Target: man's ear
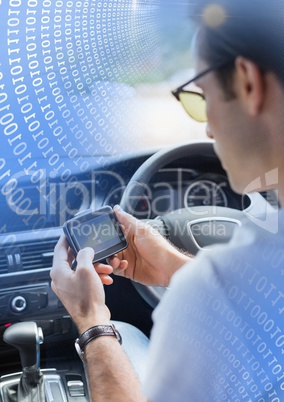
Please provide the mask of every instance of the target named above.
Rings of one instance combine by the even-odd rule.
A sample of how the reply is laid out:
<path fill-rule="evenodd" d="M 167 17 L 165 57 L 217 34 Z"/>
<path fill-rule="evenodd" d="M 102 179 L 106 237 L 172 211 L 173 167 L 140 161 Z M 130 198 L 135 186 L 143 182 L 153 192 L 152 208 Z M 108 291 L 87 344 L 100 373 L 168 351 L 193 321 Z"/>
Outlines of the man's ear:
<path fill-rule="evenodd" d="M 253 62 L 243 57 L 239 56 L 235 62 L 235 75 L 236 91 L 239 95 L 242 102 L 249 115 L 254 116 L 258 115 L 262 108 L 264 102 L 265 90 L 265 82 L 264 75 L 260 68 Z"/>

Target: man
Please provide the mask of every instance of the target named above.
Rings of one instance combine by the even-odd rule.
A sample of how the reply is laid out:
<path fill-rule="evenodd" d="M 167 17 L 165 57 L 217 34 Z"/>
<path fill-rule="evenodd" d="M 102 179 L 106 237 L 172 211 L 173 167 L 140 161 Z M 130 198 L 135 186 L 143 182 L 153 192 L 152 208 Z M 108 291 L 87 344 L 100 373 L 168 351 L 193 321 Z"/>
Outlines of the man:
<path fill-rule="evenodd" d="M 276 235 L 251 223 L 239 229 L 230 243 L 199 254 L 193 262 L 178 252 L 161 237 L 153 234 L 151 230 L 118 208 L 116 214 L 128 233 L 129 248 L 110 260 L 110 266 L 98 264 L 95 271 L 92 265 L 92 249 L 85 249 L 78 253 L 76 273 L 70 270 L 71 258 L 65 238 L 61 238 L 55 250 L 54 265 L 51 273 L 52 287 L 66 307 L 82 334 L 91 327 L 109 323 L 110 314 L 104 303 L 103 283 L 112 283 L 109 274 L 113 272 L 144 283 L 166 286 L 170 281 L 170 288 L 153 315 L 154 325 L 151 337 L 147 374 L 142 387 L 115 336 L 101 336 L 89 342 L 84 349 L 91 394 L 94 401 L 149 401 L 153 402 L 178 401 L 284 401 L 284 328 L 283 324 L 284 310 L 284 221 L 283 210 L 279 214 L 279 229 Z M 281 181 L 284 170 L 283 150 L 284 146 L 283 124 L 284 98 L 284 5 L 276 0 L 220 0 L 213 3 L 200 1 L 192 13 L 198 24 L 194 47 L 197 77 L 194 81 L 206 96 L 207 130 L 208 136 L 216 141 L 215 148 L 228 175 L 232 188 L 241 194 L 254 180 L 262 181 L 262 191 L 270 186 L 265 181 L 270 172 L 278 172 L 280 179 L 278 186 L 280 202 L 284 204 L 284 185 Z M 183 102 L 187 92 L 181 86 L 174 94 Z M 183 104 L 193 117 L 197 118 L 190 104 Z"/>

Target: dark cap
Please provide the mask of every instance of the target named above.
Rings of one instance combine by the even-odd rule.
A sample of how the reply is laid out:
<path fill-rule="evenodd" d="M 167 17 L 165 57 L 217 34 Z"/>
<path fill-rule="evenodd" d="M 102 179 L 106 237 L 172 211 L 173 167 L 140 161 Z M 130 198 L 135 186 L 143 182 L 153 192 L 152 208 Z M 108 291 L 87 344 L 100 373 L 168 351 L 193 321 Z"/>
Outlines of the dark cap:
<path fill-rule="evenodd" d="M 202 38 L 199 51 L 200 56 L 211 65 L 215 65 L 228 61 L 233 60 L 238 56 L 243 56 L 255 62 L 264 70 L 272 71 L 284 82 L 284 0 L 216 0 L 212 1 L 204 0 L 199 0 L 195 4 L 190 6 L 190 17 L 195 20 L 199 26 Z"/>

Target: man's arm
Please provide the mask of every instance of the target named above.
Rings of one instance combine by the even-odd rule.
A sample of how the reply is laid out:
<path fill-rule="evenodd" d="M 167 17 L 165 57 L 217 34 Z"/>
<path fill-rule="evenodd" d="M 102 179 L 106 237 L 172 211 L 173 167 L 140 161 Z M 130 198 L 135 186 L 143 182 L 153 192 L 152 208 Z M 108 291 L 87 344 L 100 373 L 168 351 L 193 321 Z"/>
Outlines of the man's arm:
<path fill-rule="evenodd" d="M 139 221 L 121 210 L 117 210 L 117 214 L 126 231 L 129 245 L 128 249 L 111 259 L 112 267 L 104 264 L 92 264 L 94 253 L 91 248 L 86 248 L 78 253 L 76 271 L 71 270 L 73 256 L 68 246 L 66 239 L 63 235 L 55 248 L 53 266 L 51 272 L 52 288 L 62 302 L 77 326 L 80 334 L 92 327 L 98 325 L 110 325 L 110 313 L 105 303 L 105 296 L 103 284 L 108 285 L 112 284 L 112 279 L 109 275 L 113 272 L 148 285 L 158 285 L 167 286 L 174 272 L 191 259 L 179 252 L 151 227 Z M 135 372 L 125 353 L 115 337 L 101 336 L 87 344 L 85 350 L 86 363 L 90 393 L 93 401 L 130 401 L 141 402 L 145 400 L 140 390 L 140 384 Z"/>
<path fill-rule="evenodd" d="M 89 381 L 89 389 L 91 396 L 93 402 L 146 402 L 145 398 L 142 394 L 140 388 L 140 383 L 135 373 L 133 368 L 121 346 L 115 337 L 102 336 L 89 343 L 85 349 L 86 368 Z"/>

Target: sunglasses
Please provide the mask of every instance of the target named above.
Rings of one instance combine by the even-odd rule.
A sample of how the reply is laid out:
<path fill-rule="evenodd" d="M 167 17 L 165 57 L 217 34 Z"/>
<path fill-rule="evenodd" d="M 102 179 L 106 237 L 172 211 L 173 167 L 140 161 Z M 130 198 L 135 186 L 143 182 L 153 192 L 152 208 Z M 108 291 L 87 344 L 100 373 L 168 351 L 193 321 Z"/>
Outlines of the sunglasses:
<path fill-rule="evenodd" d="M 206 102 L 204 94 L 200 92 L 189 90 L 183 89 L 190 84 L 198 80 L 204 76 L 209 73 L 217 70 L 226 66 L 230 64 L 233 65 L 232 61 L 224 63 L 211 67 L 200 73 L 189 81 L 184 84 L 171 92 L 177 100 L 180 101 L 186 112 L 195 120 L 199 122 L 206 122 L 207 120 L 206 106 Z"/>

